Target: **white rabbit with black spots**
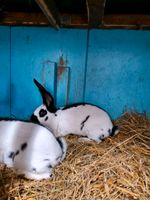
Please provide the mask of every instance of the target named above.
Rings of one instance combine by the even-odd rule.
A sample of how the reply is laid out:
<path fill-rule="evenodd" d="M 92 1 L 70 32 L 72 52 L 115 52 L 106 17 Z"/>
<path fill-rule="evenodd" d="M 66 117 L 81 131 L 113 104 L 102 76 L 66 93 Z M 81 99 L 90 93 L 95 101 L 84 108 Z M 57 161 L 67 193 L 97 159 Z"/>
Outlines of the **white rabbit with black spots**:
<path fill-rule="evenodd" d="M 99 143 L 100 142 L 106 138 L 106 137 L 116 135 L 119 131 L 118 127 L 113 125 L 113 124 L 108 114 L 102 109 L 94 105 L 83 103 L 72 104 L 72 105 L 57 109 L 54 104 L 54 100 L 52 96 L 38 81 L 34 79 L 34 81 L 40 92 L 43 99 L 43 104 L 36 109 L 32 115 L 31 118 L 32 121 L 35 121 L 45 126 L 46 127 L 55 134 L 56 137 L 63 136 L 70 134 L 74 134 L 82 136 L 85 136 L 82 138 L 89 140 L 93 140 Z"/>
<path fill-rule="evenodd" d="M 67 145 L 64 138 L 56 138 L 49 130 L 42 126 L 31 122 L 27 122 L 18 120 L 11 120 L 1 119 L 0 122 L 0 163 L 6 164 L 7 166 L 12 168 L 17 174 L 22 175 L 29 179 L 39 180 L 44 179 L 50 178 L 52 174 L 53 168 L 61 161 L 65 158 L 66 153 Z"/>

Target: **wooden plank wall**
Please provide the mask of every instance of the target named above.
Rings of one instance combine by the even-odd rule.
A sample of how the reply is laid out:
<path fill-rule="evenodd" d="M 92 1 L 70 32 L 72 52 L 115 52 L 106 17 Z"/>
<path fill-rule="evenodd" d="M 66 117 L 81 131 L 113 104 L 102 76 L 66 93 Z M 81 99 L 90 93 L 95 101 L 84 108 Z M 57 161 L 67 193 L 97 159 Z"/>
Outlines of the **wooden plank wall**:
<path fill-rule="evenodd" d="M 125 110 L 136 110 L 139 112 L 146 112 L 150 114 L 150 72 L 150 64 L 149 60 L 150 56 L 150 31 L 136 31 L 130 30 L 126 31 L 120 30 L 91 30 L 90 35 L 88 57 L 88 65 L 87 69 L 86 82 L 85 101 L 92 102 L 99 105 L 104 108 L 115 118 L 119 117 Z"/>
<path fill-rule="evenodd" d="M 10 93 L 10 47 L 10 27 L 1 26 L 0 29 L 0 112 L 4 118 L 5 117 L 10 116 L 10 108 L 11 104 Z"/>
<path fill-rule="evenodd" d="M 61 29 L 57 31 L 47 27 L 7 27 L 0 26 L 0 78 L 1 82 L 0 87 L 1 96 L 0 97 L 0 116 L 12 116 L 19 118 L 28 119 L 33 110 L 41 103 L 41 97 L 33 82 L 33 78 L 35 78 L 45 85 L 48 89 L 55 96 L 58 106 L 63 106 L 66 102 L 66 98 L 71 103 L 86 101 L 87 102 L 96 104 L 108 111 L 113 118 L 117 118 L 127 109 L 142 112 L 146 111 L 150 115 L 150 108 L 149 104 L 150 100 L 150 88 L 149 84 L 150 76 L 150 31 L 124 30 L 94 30 L 70 29 Z M 60 62 L 61 55 L 65 62 L 63 70 L 56 71 L 59 66 L 55 64 Z M 57 74 L 60 74 L 57 80 Z M 69 78 L 69 84 L 66 82 Z"/>
<path fill-rule="evenodd" d="M 87 34 L 87 30 L 73 30 L 63 29 L 59 31 L 54 30 L 48 27 L 11 27 L 11 41 L 9 41 L 9 38 L 4 40 L 9 44 L 11 42 L 11 51 L 9 56 L 9 49 L 7 44 L 2 45 L 4 49 L 0 48 L 1 52 L 4 52 L 3 49 L 8 50 L 8 54 L 6 51 L 3 60 L 7 63 L 7 68 L 11 67 L 11 72 L 6 71 L 3 62 L 0 66 L 0 74 L 4 77 L 9 77 L 11 73 L 11 86 L 8 91 L 8 96 L 11 92 L 11 107 L 10 116 L 28 119 L 31 113 L 36 107 L 42 103 L 41 98 L 38 91 L 33 82 L 33 78 L 35 78 L 40 82 L 46 86 L 49 91 L 58 98 L 58 106 L 63 106 L 63 104 L 66 100 L 68 98 L 70 102 L 79 101 L 83 100 L 83 92 L 85 65 Z M 65 60 L 68 59 L 67 64 L 71 71 L 70 75 L 70 79 L 68 88 L 66 88 L 66 82 L 68 78 L 68 73 L 62 73 L 61 77 L 62 78 L 58 79 L 59 84 L 57 89 L 55 84 L 57 80 L 55 76 L 56 72 L 55 71 L 56 63 L 59 62 L 59 59 L 62 54 Z M 7 103 L 6 96 L 4 100 L 0 96 L 1 101 L 5 101 L 6 105 L 2 104 L 5 108 L 9 109 L 10 105 Z M 59 99 L 59 95 L 56 94 L 57 90 L 60 91 L 62 88 L 61 97 L 61 102 Z M 6 35 L 4 31 L 3 27 L 0 27 L 0 33 L 3 33 L 4 37 Z M 11 66 L 9 66 L 9 61 L 6 57 L 11 57 Z M 4 108 L 0 112 L 0 116 L 4 116 Z M 10 83 L 9 79 L 4 81 L 9 85 Z M 6 93 L 7 93 L 1 85 L 1 90 Z M 66 96 L 69 91 L 69 97 Z M 1 35 L 0 42 L 3 38 Z M 9 36 L 9 30 L 8 33 Z"/>

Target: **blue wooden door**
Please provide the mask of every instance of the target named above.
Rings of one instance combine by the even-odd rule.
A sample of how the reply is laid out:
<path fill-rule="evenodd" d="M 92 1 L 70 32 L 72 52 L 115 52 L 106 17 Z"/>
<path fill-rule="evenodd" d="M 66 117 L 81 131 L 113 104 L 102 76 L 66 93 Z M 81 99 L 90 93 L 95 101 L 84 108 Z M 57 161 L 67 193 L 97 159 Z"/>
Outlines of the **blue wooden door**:
<path fill-rule="evenodd" d="M 86 79 L 86 83 L 85 100 L 91 102 L 100 106 L 107 110 L 113 118 L 119 117 L 124 111 L 128 111 L 135 110 L 139 112 L 143 112 L 146 111 L 150 116 L 150 94 L 149 90 L 150 74 L 150 31 L 109 30 L 91 30 L 90 33 L 89 43 L 88 60 Z"/>
<path fill-rule="evenodd" d="M 35 108 L 42 103 L 40 95 L 38 91 L 33 82 L 33 78 L 35 78 L 45 86 L 57 99 L 57 106 L 63 106 L 66 102 L 66 94 L 68 102 L 83 101 L 84 70 L 85 66 L 86 48 L 87 35 L 85 30 L 73 30 L 63 29 L 59 31 L 56 31 L 48 27 L 12 27 L 11 40 L 11 113 L 14 117 L 19 118 L 24 118 L 28 119 Z M 66 66 L 58 81 L 57 74 L 56 63 L 59 62 L 60 54 L 63 54 L 65 59 L 67 58 L 68 62 Z M 70 70 L 70 76 L 68 75 Z"/>

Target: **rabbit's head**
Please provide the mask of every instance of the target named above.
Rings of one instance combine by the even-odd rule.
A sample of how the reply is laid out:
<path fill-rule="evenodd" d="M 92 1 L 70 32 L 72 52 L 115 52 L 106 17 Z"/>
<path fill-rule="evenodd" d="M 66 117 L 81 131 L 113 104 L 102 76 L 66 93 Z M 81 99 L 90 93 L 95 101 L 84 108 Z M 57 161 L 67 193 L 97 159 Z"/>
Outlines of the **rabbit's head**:
<path fill-rule="evenodd" d="M 38 88 L 43 100 L 43 104 L 36 108 L 34 112 L 31 117 L 31 121 L 42 124 L 42 125 L 47 126 L 49 125 L 49 121 L 54 119 L 57 115 L 55 114 L 57 110 L 55 106 L 53 97 L 52 96 L 36 79 L 34 79 L 34 82 Z"/>

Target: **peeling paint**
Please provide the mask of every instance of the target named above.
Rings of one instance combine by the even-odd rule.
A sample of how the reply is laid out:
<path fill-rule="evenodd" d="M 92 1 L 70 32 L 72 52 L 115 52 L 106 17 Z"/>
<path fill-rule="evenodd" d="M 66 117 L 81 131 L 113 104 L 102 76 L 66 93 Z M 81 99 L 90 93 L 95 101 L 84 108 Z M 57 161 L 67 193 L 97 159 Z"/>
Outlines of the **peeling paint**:
<path fill-rule="evenodd" d="M 57 78 L 59 81 L 62 75 L 65 71 L 65 69 L 67 65 L 67 60 L 68 59 L 64 60 L 63 55 L 63 53 L 59 58 L 59 60 L 57 66 Z"/>
<path fill-rule="evenodd" d="M 57 67 L 57 79 L 60 80 L 61 76 L 65 71 L 65 67 Z"/>

